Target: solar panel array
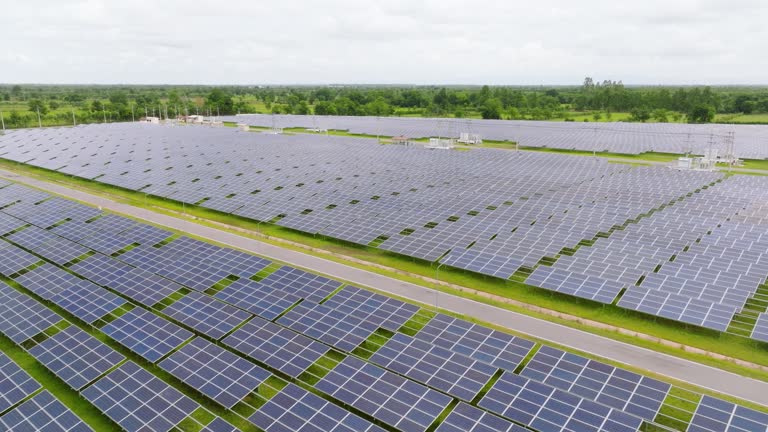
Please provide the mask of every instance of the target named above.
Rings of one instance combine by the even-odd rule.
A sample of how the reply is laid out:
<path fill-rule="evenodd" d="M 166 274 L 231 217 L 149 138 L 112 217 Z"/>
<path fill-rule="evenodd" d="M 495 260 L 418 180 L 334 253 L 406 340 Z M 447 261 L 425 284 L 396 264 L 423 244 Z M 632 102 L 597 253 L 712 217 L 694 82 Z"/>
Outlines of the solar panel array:
<path fill-rule="evenodd" d="M 689 432 L 705 432 L 716 431 L 739 432 L 765 431 L 768 423 L 768 414 L 760 412 L 705 395 L 698 406 L 688 429 Z"/>
<path fill-rule="evenodd" d="M 177 390 L 134 363 L 129 361 L 84 390 L 81 395 L 127 431 L 148 431 L 165 432 L 173 428 L 198 408 L 198 404 Z"/>
<path fill-rule="evenodd" d="M 4 353 L 0 353 L 0 413 L 15 405 L 27 397 L 40 389 L 41 385 L 27 373 L 23 370 Z"/>
<path fill-rule="evenodd" d="M 520 142 L 521 146 L 584 150 L 636 154 L 644 152 L 689 153 L 702 154 L 710 147 L 710 141 L 714 141 L 713 147 L 723 150 L 724 136 L 729 132 L 735 132 L 735 149 L 741 158 L 767 159 L 768 127 L 758 125 L 647 123 L 590 123 L 506 120 L 342 116 L 316 116 L 244 114 L 235 116 L 223 116 L 222 120 L 262 127 L 267 127 L 345 130 L 351 133 L 375 136 L 404 136 L 412 138 L 433 137 L 448 137 L 459 138 L 461 133 L 479 134 L 485 140 Z"/>
<path fill-rule="evenodd" d="M 75 326 L 70 326 L 31 348 L 29 353 L 72 388 L 79 390 L 124 360 L 125 357 Z"/>
<path fill-rule="evenodd" d="M 340 362 L 315 384 L 316 395 L 291 384 L 250 415 L 250 421 L 265 431 L 310 430 L 382 430 L 342 407 L 346 403 L 362 416 L 401 430 L 426 430 L 445 412 L 437 431 L 524 430 L 520 425 L 539 430 L 630 430 L 643 421 L 653 422 L 670 387 L 665 383 L 543 346 L 517 376 L 514 372 L 534 347 L 533 342 L 439 313 L 412 337 L 398 332 L 419 308 L 381 295 L 287 267 L 255 283 L 247 279 L 271 263 L 184 237 L 159 245 L 143 245 L 114 257 L 98 254 L 68 268 L 88 280 L 79 279 L 50 262 L 16 277 L 25 288 L 63 307 L 72 317 L 101 317 L 117 310 L 104 299 L 116 300 L 129 311 L 107 321 L 100 331 L 169 372 L 227 409 L 241 403 L 275 373 L 305 380 L 305 374 L 336 346 L 339 351 L 351 352 L 381 327 L 395 333 L 364 361 L 354 355 L 332 354 Z M 125 357 L 71 324 L 27 350 L 51 371 L 127 430 L 167 430 L 187 418 L 198 405 L 132 362 L 123 363 Z M 208 260 L 206 265 L 216 266 L 213 255 L 230 264 L 222 274 L 239 276 L 240 291 L 291 294 L 299 303 L 274 323 L 236 308 L 236 297 L 220 298 L 195 290 L 155 311 L 129 302 L 149 298 L 137 283 L 126 289 L 126 278 L 155 281 L 157 287 L 173 286 L 146 307 L 180 290 L 183 286 L 156 272 L 187 275 L 171 268 L 177 263 Z M 57 315 L 48 315 L 46 307 L 10 286 L 0 285 L 1 306 L 24 304 L 10 312 L 0 309 L 0 318 L 14 323 L 0 328 L 7 337 L 23 329 L 16 341 L 20 344 L 63 319 Z M 698 407 L 690 430 L 722 430 L 723 423 L 734 430 L 750 430 L 768 424 L 760 413 L 719 400 L 704 400 Z M 98 230 L 141 230 L 141 224 L 106 216 L 95 218 Z M 47 424 L 55 417 L 80 422 L 49 404 L 51 409 L 31 410 L 27 420 Z M 224 334 L 243 322 L 241 327 L 215 345 L 198 336 L 225 322 Z M 259 306 L 266 311 L 280 311 L 284 297 L 265 297 L 271 300 Z M 218 418 L 201 430 L 231 431 L 233 426 Z M 739 256 L 747 258 L 761 242 L 750 237 Z M 501 368 L 503 373 L 484 397 L 479 391 Z M 172 315 L 192 328 L 189 332 L 158 315 Z M 754 218 L 755 209 L 730 219 Z M 89 294 L 78 297 L 76 286 L 86 286 Z M 0 397 L 15 389 L 0 384 Z M 16 214 L 38 215 L 32 206 Z M 74 213 L 91 214 L 57 202 Z M 43 224 L 56 218 L 38 218 Z M 49 286 L 60 283 L 67 286 L 61 289 Z M 165 234 L 150 235 L 152 242 Z"/>
<path fill-rule="evenodd" d="M 0 425 L 4 431 L 13 432 L 44 431 L 49 432 L 92 432 L 91 428 L 46 390 L 41 392 L 12 410 L 0 416 Z"/>
<path fill-rule="evenodd" d="M 194 339 L 160 363 L 159 366 L 223 406 L 227 408 L 231 408 L 250 393 L 257 389 L 259 385 L 271 375 L 269 372 L 238 356 L 199 337 Z"/>
<path fill-rule="evenodd" d="M 451 401 L 450 397 L 368 363 L 353 357 L 347 357 L 317 384 L 316 388 L 360 410 L 389 425 L 404 431 L 425 431 L 438 417 Z"/>

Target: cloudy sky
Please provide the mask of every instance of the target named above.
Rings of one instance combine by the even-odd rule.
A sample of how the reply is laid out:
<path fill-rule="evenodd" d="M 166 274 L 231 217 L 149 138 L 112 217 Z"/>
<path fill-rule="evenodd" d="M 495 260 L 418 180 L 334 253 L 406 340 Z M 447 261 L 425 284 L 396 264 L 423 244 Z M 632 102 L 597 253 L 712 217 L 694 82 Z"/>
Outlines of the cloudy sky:
<path fill-rule="evenodd" d="M 585 76 L 623 81 L 629 84 L 768 84 L 768 2 L 764 0 L 544 0 L 540 1 L 492 0 L 283 0 L 161 1 L 139 0 L 0 0 L 0 83 L 180 83 L 223 84 L 404 83 L 429 84 L 579 84 Z"/>

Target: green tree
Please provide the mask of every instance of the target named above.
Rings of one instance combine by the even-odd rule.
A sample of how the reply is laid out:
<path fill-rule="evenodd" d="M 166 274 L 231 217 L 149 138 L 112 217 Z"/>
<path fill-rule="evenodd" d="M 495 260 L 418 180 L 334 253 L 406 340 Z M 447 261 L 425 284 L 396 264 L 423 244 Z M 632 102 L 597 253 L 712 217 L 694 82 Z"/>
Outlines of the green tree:
<path fill-rule="evenodd" d="M 630 112 L 630 120 L 636 122 L 645 122 L 651 118 L 651 113 L 648 108 L 643 106 L 644 107 L 639 107 L 633 108 Z"/>
<path fill-rule="evenodd" d="M 220 88 L 214 88 L 207 96 L 205 100 L 205 105 L 213 114 L 230 115 L 236 113 L 233 98 L 228 92 Z"/>
<path fill-rule="evenodd" d="M 658 108 L 652 111 L 652 118 L 657 122 L 664 123 L 668 122 L 669 116 L 670 115 L 669 111 L 663 108 Z"/>
<path fill-rule="evenodd" d="M 715 109 L 713 106 L 704 104 L 698 104 L 691 109 L 687 116 L 689 123 L 710 123 L 714 120 L 715 116 Z"/>
<path fill-rule="evenodd" d="M 31 112 L 38 113 L 42 116 L 48 113 L 48 106 L 42 100 L 38 99 L 31 99 L 28 103 L 29 109 Z"/>
<path fill-rule="evenodd" d="M 602 119 L 602 114 L 599 112 L 594 112 L 593 117 L 592 115 L 593 121 L 598 122 Z"/>
<path fill-rule="evenodd" d="M 481 111 L 481 115 L 483 119 L 501 119 L 502 108 L 502 103 L 497 99 L 493 98 L 487 100 L 483 105 Z"/>

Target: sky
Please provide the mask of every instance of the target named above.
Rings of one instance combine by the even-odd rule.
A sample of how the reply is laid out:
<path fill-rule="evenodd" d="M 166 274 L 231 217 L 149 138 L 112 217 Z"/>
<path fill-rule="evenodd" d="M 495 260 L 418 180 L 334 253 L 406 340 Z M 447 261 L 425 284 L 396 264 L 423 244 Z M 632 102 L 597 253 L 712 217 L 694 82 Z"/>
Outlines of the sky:
<path fill-rule="evenodd" d="M 768 3 L 764 0 L 543 0 L 539 1 L 441 0 L 282 0 L 164 1 L 137 0 L 0 0 L 0 83 L 161 84 L 471 84 L 508 85 L 579 85 L 587 75 L 597 80 L 621 80 L 627 84 L 768 84 Z"/>

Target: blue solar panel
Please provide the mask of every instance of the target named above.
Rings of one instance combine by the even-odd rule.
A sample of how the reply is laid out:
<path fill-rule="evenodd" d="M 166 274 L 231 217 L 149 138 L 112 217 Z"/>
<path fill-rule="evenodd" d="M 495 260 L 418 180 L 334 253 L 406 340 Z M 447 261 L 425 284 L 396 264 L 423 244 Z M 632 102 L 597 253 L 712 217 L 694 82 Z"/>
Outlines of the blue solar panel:
<path fill-rule="evenodd" d="M 19 344 L 61 321 L 61 317 L 35 300 L 0 282 L 0 331 L 16 343 Z"/>
<path fill-rule="evenodd" d="M 644 421 L 640 418 L 595 402 L 590 401 L 547 385 L 524 378 L 506 371 L 477 405 L 521 424 L 543 431 L 562 430 L 594 431 L 603 430 L 614 432 L 636 432 Z"/>
<path fill-rule="evenodd" d="M 310 432 L 385 432 L 381 428 L 293 384 L 289 384 L 256 412 L 249 417 L 249 421 L 265 432 L 291 432 L 295 431 Z"/>
<path fill-rule="evenodd" d="M 128 432 L 148 431 L 157 432 L 166 432 L 177 425 L 196 410 L 200 406 L 191 399 L 134 363 L 129 361 L 85 389 L 80 394 Z"/>
<path fill-rule="evenodd" d="M 370 357 L 370 361 L 428 386 L 442 391 L 465 401 L 472 401 L 498 370 L 497 368 L 443 348 L 438 347 L 403 334 L 397 333 L 382 347 Z"/>
<path fill-rule="evenodd" d="M 216 298 L 239 307 L 266 319 L 271 320 L 275 318 L 302 299 L 298 296 L 281 291 L 247 279 L 239 279 L 215 294 Z"/>
<path fill-rule="evenodd" d="M 526 366 L 520 375 L 552 386 L 643 418 L 649 421 L 654 421 L 671 387 L 669 384 L 599 362 L 549 347 L 543 346 Z"/>
<path fill-rule="evenodd" d="M 252 316 L 248 313 L 214 299 L 206 295 L 195 292 L 190 293 L 163 309 L 163 313 L 217 340 L 223 337 L 236 327 Z"/>
<path fill-rule="evenodd" d="M 729 402 L 704 395 L 696 410 L 687 432 L 743 432 L 768 431 L 768 414 L 760 412 Z"/>
<path fill-rule="evenodd" d="M 41 259 L 7 242 L 0 240 L 0 256 L 2 256 L 2 260 L 0 260 L 0 274 L 8 277 L 42 260 Z"/>
<path fill-rule="evenodd" d="M 44 299 L 50 300 L 54 295 L 78 283 L 81 279 L 50 263 L 46 263 L 16 278 L 15 281 Z"/>
<path fill-rule="evenodd" d="M 446 418 L 442 422 L 435 432 L 526 432 L 526 429 L 494 415 L 462 402 L 458 404 Z"/>
<path fill-rule="evenodd" d="M 84 423 L 77 415 L 64 405 L 46 390 L 45 390 L 0 417 L 0 424 L 2 431 L 15 432 L 29 432 L 34 431 L 57 432 L 92 432 L 91 428 Z"/>
<path fill-rule="evenodd" d="M 80 282 L 60 292 L 51 298 L 52 301 L 85 322 L 91 324 L 125 304 L 126 300 L 86 280 L 81 280 Z"/>
<path fill-rule="evenodd" d="M 415 382 L 353 357 L 347 357 L 314 386 L 319 390 L 354 407 L 395 428 L 410 431 L 425 431 L 439 416 L 452 400 L 452 398 Z"/>
<path fill-rule="evenodd" d="M 240 357 L 201 338 L 196 338 L 161 362 L 159 366 L 181 380 L 223 406 L 227 408 L 231 408 L 262 384 L 271 374 L 267 371 Z"/>
<path fill-rule="evenodd" d="M 63 330 L 30 349 L 29 353 L 50 370 L 75 390 L 79 390 L 124 360 L 125 357 L 80 329 L 73 325 Z"/>
<path fill-rule="evenodd" d="M 200 430 L 199 432 L 237 432 L 240 430 L 235 427 L 226 421 L 219 417 L 216 418 Z"/>
<path fill-rule="evenodd" d="M 342 285 L 340 282 L 288 266 L 283 266 L 260 281 L 263 285 L 296 295 L 309 301 L 317 303 L 324 299 Z"/>
<path fill-rule="evenodd" d="M 415 335 L 416 339 L 422 340 L 506 370 L 514 371 L 534 346 L 533 342 L 463 320 L 442 314 L 438 314 L 420 331 Z"/>
<path fill-rule="evenodd" d="M 280 318 L 277 322 L 313 338 L 334 346 L 343 351 L 351 352 L 379 328 L 376 324 L 335 310 L 322 305 L 309 303 L 307 307 L 302 303 L 292 309 Z"/>
<path fill-rule="evenodd" d="M 768 342 L 768 313 L 761 313 L 758 318 L 750 338 L 765 342 Z"/>
<path fill-rule="evenodd" d="M 193 336 L 192 333 L 141 308 L 135 308 L 102 328 L 103 332 L 134 352 L 150 361 L 155 362 Z"/>
<path fill-rule="evenodd" d="M 15 405 L 41 388 L 41 385 L 22 369 L 5 354 L 0 352 L 0 413 Z"/>
<path fill-rule="evenodd" d="M 264 363 L 292 377 L 296 378 L 331 349 L 326 345 L 313 340 L 305 336 L 260 318 L 254 318 L 242 327 L 224 339 L 223 343 L 244 354 L 251 358 Z"/>
<path fill-rule="evenodd" d="M 134 268 L 116 277 L 116 278 L 105 285 L 112 289 L 121 293 L 129 297 L 134 300 L 147 306 L 152 306 L 156 304 L 182 288 L 180 285 L 160 276 L 139 268 Z"/>
<path fill-rule="evenodd" d="M 376 323 L 382 328 L 396 332 L 419 311 L 419 307 L 396 299 L 351 286 L 346 286 L 322 304 L 326 306 L 351 315 Z"/>

